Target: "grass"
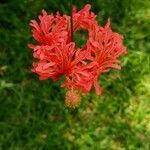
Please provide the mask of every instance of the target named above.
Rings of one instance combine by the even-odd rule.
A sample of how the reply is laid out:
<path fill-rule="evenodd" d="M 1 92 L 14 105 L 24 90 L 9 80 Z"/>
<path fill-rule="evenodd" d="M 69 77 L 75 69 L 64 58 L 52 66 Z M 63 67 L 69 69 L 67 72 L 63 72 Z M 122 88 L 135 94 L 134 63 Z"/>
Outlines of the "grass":
<path fill-rule="evenodd" d="M 111 25 L 114 30 L 124 35 L 128 53 L 125 57 L 122 57 L 122 69 L 120 72 L 112 70 L 111 72 L 103 75 L 99 81 L 103 90 L 101 97 L 95 95 L 94 91 L 84 96 L 81 105 L 76 109 L 70 109 L 64 106 L 64 90 L 60 88 L 61 81 L 55 82 L 49 80 L 43 81 L 39 81 L 38 77 L 31 72 L 31 64 L 33 60 L 31 50 L 27 48 L 27 44 L 32 41 L 29 25 L 30 20 L 37 17 L 44 7 L 47 11 L 55 12 L 59 9 L 61 13 L 69 13 L 69 3 L 67 4 L 65 0 L 60 1 L 56 0 L 55 1 L 29 0 L 8 0 L 0 2 L 0 150 L 88 150 L 149 150 L 150 148 L 150 69 L 150 30 L 149 26 L 150 22 L 150 2 L 147 0 L 143 1 L 125 0 L 114 0 L 110 1 L 98 0 L 93 1 L 85 0 L 75 2 L 78 8 L 82 8 L 85 4 L 90 2 L 92 5 L 92 9 L 97 15 L 98 20 L 100 24 L 105 24 L 107 18 L 110 17 L 112 23 Z"/>

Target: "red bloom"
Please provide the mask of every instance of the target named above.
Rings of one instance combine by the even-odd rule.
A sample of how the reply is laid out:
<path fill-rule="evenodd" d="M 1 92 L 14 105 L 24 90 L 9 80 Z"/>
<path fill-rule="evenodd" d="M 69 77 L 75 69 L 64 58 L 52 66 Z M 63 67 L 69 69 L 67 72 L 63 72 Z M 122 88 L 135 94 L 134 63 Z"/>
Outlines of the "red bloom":
<path fill-rule="evenodd" d="M 39 42 L 39 45 L 35 45 L 29 44 L 29 47 L 33 49 L 33 56 L 39 60 L 38 62 L 34 62 L 32 71 L 38 74 L 41 80 L 52 78 L 55 80 L 59 79 L 64 74 L 67 80 L 61 85 L 66 87 L 69 92 L 68 97 L 70 97 L 70 92 L 72 96 L 73 95 L 77 95 L 78 91 L 80 90 L 85 93 L 90 91 L 93 85 L 94 86 L 98 95 L 101 93 L 100 88 L 97 81 L 99 76 L 103 73 L 109 71 L 110 68 L 121 69 L 120 68 L 118 57 L 126 53 L 126 48 L 123 46 L 122 41 L 123 37 L 117 33 L 113 32 L 110 28 L 110 21 L 109 19 L 105 27 L 99 26 L 96 20 L 96 15 L 90 11 L 90 6 L 88 3 L 83 9 L 77 12 L 74 6 L 73 13 L 73 33 L 80 29 L 88 30 L 88 37 L 86 45 L 82 48 L 78 48 L 75 43 L 71 41 L 70 32 L 71 34 L 70 23 L 70 16 L 60 16 L 59 11 L 56 16 L 52 15 L 47 15 L 46 11 L 42 10 L 42 15 L 38 17 L 40 21 L 38 24 L 35 20 L 31 20 L 30 25 L 33 27 L 32 32 L 33 37 Z M 77 91 L 74 94 L 73 91 Z"/>

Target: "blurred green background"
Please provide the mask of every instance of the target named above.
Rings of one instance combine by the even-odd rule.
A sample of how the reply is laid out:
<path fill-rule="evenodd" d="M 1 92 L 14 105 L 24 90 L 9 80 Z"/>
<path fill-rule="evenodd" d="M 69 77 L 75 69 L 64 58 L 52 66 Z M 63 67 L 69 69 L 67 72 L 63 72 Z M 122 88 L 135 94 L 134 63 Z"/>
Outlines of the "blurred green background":
<path fill-rule="evenodd" d="M 43 8 L 50 12 L 54 13 L 58 10 L 62 13 L 69 14 L 69 0 L 1 0 L 0 3 L 0 150 L 89 150 L 150 150 L 150 0 L 82 0 L 74 1 L 79 10 L 87 3 L 92 4 L 92 9 L 97 15 L 97 19 L 101 25 L 105 25 L 107 18 L 111 17 L 111 26 L 113 30 L 124 35 L 124 43 L 127 48 L 128 54 L 122 57 L 122 71 L 111 70 L 108 74 L 103 74 L 99 82 L 103 90 L 101 96 L 96 96 L 94 91 L 84 96 L 78 109 L 70 109 L 65 106 L 64 101 L 64 89 L 60 88 L 61 80 L 55 83 L 51 80 L 39 81 L 38 76 L 31 72 L 31 65 L 33 61 L 32 50 L 27 47 L 27 44 L 33 41 L 30 30 L 29 21 L 37 18 Z M 77 37 L 77 42 L 79 42 Z"/>

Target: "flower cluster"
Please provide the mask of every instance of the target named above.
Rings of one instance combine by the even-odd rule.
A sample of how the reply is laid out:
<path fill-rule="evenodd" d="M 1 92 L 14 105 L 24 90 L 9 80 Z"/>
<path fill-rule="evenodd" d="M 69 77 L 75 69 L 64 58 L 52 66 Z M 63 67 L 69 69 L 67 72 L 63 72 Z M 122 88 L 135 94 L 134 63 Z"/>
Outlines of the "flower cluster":
<path fill-rule="evenodd" d="M 75 101 L 79 101 L 79 91 L 86 93 L 90 91 L 93 86 L 96 90 L 97 95 L 100 95 L 101 91 L 98 83 L 98 79 L 101 74 L 105 72 L 108 72 L 110 68 L 120 69 L 120 62 L 118 59 L 119 56 L 126 53 L 126 49 L 122 43 L 123 37 L 119 34 L 111 31 L 109 18 L 105 27 L 99 26 L 96 20 L 96 15 L 90 11 L 91 6 L 88 4 L 81 10 L 77 12 L 75 6 L 73 9 L 73 33 L 81 29 L 88 31 L 88 38 L 85 45 L 81 48 L 77 47 L 75 43 L 71 39 L 71 29 L 70 16 L 65 15 L 61 16 L 58 11 L 55 16 L 52 14 L 48 15 L 46 11 L 42 9 L 42 15 L 39 16 L 39 22 L 31 19 L 30 26 L 34 27 L 32 29 L 32 34 L 34 38 L 38 43 L 37 45 L 29 44 L 29 47 L 33 49 L 33 56 L 39 60 L 39 61 L 33 63 L 33 67 L 32 71 L 39 75 L 40 79 L 43 80 L 51 78 L 57 80 L 63 75 L 65 75 L 65 81 L 61 86 L 66 87 L 67 91 L 66 96 L 66 104 L 76 105 L 72 98 L 77 100 Z"/>

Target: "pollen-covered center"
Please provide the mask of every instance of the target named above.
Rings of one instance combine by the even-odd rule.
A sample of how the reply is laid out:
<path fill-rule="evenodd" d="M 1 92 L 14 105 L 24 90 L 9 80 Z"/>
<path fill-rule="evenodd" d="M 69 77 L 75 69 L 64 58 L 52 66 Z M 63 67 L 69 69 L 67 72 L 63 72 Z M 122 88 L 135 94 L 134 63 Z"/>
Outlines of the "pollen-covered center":
<path fill-rule="evenodd" d="M 67 91 L 65 99 L 66 106 L 73 108 L 77 107 L 79 105 L 81 98 L 78 92 L 79 91 L 74 90 L 70 90 L 68 91 Z"/>

